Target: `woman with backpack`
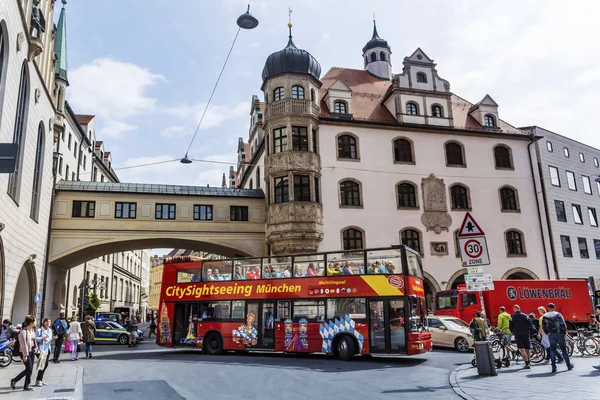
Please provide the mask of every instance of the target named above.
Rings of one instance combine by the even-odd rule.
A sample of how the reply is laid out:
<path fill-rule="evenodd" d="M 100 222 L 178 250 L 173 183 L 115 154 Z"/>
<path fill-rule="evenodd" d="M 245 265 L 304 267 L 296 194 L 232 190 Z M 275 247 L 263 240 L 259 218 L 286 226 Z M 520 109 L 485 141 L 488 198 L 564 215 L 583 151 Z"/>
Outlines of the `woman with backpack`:
<path fill-rule="evenodd" d="M 35 317 L 31 315 L 27 315 L 23 324 L 22 325 L 22 329 L 18 336 L 18 338 L 13 349 L 13 355 L 20 356 L 26 369 L 10 381 L 11 389 L 16 390 L 16 383 L 25 376 L 24 391 L 30 391 L 34 390 L 30 385 L 33 369 L 35 357 L 37 350 L 37 346 L 34 329 L 35 329 Z"/>

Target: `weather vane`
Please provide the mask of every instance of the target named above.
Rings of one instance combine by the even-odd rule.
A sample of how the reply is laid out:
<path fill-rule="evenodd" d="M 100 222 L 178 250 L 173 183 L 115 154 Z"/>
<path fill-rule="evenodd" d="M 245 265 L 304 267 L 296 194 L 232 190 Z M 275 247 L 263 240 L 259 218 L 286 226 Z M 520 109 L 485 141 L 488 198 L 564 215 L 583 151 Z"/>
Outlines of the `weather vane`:
<path fill-rule="evenodd" d="M 289 8 L 288 6 L 288 20 L 289 18 L 288 27 L 291 28 L 292 26 L 291 19 L 291 15 L 293 11 L 290 6 Z"/>
<path fill-rule="evenodd" d="M 372 8 L 373 16 L 373 22 L 377 21 L 376 20 L 375 12 L 375 8 Z"/>

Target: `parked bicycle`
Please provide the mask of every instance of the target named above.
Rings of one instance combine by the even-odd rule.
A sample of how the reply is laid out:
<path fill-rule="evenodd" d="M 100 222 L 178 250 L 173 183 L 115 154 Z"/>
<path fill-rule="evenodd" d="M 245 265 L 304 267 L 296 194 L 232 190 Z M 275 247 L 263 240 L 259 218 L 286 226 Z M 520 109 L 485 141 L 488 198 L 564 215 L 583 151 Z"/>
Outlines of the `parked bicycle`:
<path fill-rule="evenodd" d="M 584 328 L 578 328 L 575 336 L 571 336 L 568 332 L 566 338 L 567 351 L 570 357 L 574 354 L 585 355 L 597 355 L 600 351 L 600 344 L 594 335 L 594 332 Z"/>
<path fill-rule="evenodd" d="M 514 361 L 517 365 L 521 356 L 516 344 L 512 343 L 512 341 L 509 343 L 504 340 L 502 333 L 496 328 L 491 328 L 493 333 L 490 337 L 492 350 L 495 359 L 499 359 L 504 366 L 508 367 L 511 361 Z M 532 336 L 531 338 L 530 361 L 535 364 L 542 362 L 545 359 L 546 351 L 536 337 Z"/>

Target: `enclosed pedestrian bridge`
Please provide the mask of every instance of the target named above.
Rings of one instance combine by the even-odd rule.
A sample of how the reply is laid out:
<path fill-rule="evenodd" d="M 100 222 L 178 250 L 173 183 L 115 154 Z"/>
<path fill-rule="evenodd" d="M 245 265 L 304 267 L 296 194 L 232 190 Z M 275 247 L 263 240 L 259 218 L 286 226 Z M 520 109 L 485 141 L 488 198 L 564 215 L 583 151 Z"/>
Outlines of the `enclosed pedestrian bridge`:
<path fill-rule="evenodd" d="M 61 181 L 57 183 L 53 206 L 50 237 L 49 263 L 64 268 L 70 268 L 106 254 L 145 248 L 181 248 L 196 249 L 230 257 L 266 255 L 265 234 L 265 218 L 266 208 L 263 190 L 257 189 L 238 189 L 167 185 L 97 182 Z"/>

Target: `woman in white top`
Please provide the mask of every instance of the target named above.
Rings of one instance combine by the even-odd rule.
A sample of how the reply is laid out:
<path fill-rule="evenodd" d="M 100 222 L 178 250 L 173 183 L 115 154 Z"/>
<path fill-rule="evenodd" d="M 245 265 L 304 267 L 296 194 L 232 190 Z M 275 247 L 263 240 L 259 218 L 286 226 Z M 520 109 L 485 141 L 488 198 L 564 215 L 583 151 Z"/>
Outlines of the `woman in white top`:
<path fill-rule="evenodd" d="M 45 318 L 43 321 L 42 326 L 36 330 L 36 338 L 38 350 L 38 366 L 41 362 L 43 366 L 42 368 L 38 367 L 36 382 L 35 386 L 40 387 L 47 384 L 43 382 L 44 375 L 49 363 L 52 343 L 56 340 L 57 336 L 54 335 L 50 327 L 52 322 L 50 318 Z"/>
<path fill-rule="evenodd" d="M 69 340 L 71 343 L 71 360 L 73 361 L 78 360 L 78 344 L 82 338 L 82 330 L 80 325 L 76 317 L 73 317 L 70 323 L 69 328 L 67 332 Z"/>

